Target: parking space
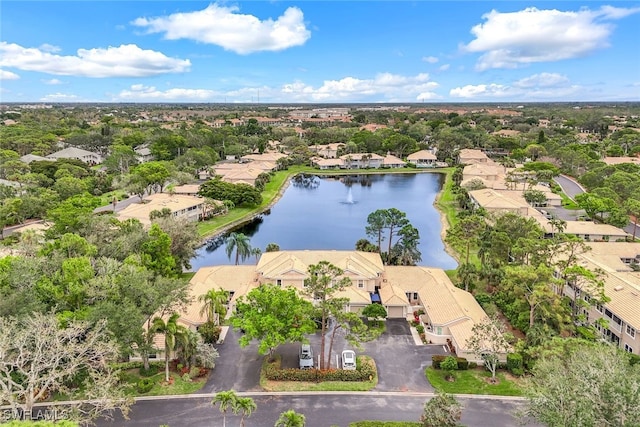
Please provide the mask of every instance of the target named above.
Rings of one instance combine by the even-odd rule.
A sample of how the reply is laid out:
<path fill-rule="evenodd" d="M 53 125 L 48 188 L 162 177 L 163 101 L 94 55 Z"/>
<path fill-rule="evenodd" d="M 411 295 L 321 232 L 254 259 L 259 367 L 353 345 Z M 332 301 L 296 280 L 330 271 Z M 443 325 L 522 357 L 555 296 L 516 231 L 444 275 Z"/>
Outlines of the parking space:
<path fill-rule="evenodd" d="M 431 364 L 431 355 L 436 354 L 447 354 L 441 345 L 415 345 L 408 323 L 403 319 L 388 319 L 385 332 L 377 339 L 362 345 L 362 349 L 358 349 L 348 344 L 339 332 L 332 348 L 331 367 L 336 368 L 338 364 L 338 356 L 346 349 L 354 350 L 358 356 L 362 354 L 372 357 L 377 364 L 379 381 L 375 391 L 404 391 L 425 392 L 434 391 L 424 376 L 424 369 Z M 218 347 L 220 357 L 203 392 L 213 392 L 232 389 L 239 390 L 259 390 L 259 374 L 263 357 L 257 353 L 257 345 L 253 344 L 247 348 L 241 349 L 238 344 L 239 332 L 230 331 L 224 343 Z M 276 351 L 281 357 L 283 368 L 297 368 L 300 343 L 281 345 Z M 316 359 L 320 353 L 320 334 L 308 337 Z M 329 344 L 327 339 L 327 352 Z"/>

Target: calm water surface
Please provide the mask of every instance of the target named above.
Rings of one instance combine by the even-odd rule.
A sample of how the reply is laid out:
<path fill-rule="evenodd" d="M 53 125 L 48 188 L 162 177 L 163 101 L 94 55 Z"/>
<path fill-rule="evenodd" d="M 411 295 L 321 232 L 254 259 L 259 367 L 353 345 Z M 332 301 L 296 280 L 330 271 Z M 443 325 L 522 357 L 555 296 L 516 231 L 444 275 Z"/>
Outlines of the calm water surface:
<path fill-rule="evenodd" d="M 440 215 L 433 205 L 436 194 L 440 191 L 444 175 L 436 173 L 412 174 L 362 175 L 323 178 L 313 177 L 293 181 L 282 197 L 269 213 L 263 215 L 261 219 L 236 230 L 250 236 L 250 245 L 264 251 L 267 244 L 276 242 L 282 250 L 328 250 L 353 250 L 358 239 L 367 238 L 365 231 L 367 215 L 378 209 L 386 209 L 394 207 L 406 213 L 409 220 L 420 232 L 421 265 L 452 269 L 457 266 L 456 261 L 445 252 L 441 236 L 441 222 Z M 233 264 L 235 252 L 231 260 L 226 256 L 223 236 L 198 249 L 198 257 L 192 260 L 193 271 L 204 266 Z M 256 262 L 255 256 L 245 260 L 244 264 L 252 264 Z M 386 247 L 388 240 L 381 243 Z"/>

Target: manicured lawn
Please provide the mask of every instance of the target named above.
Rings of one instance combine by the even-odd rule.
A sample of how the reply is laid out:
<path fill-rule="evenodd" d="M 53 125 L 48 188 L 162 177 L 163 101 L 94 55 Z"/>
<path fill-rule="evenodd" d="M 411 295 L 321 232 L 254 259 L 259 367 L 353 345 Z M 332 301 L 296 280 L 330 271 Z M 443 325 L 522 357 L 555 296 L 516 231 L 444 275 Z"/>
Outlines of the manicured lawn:
<path fill-rule="evenodd" d="M 269 362 L 267 357 L 265 357 L 260 377 L 260 385 L 266 391 L 274 392 L 297 391 L 368 391 L 372 389 L 378 384 L 377 369 L 376 374 L 371 380 L 359 382 L 351 381 L 325 381 L 320 383 L 299 381 L 273 381 L 266 378 L 264 371 L 268 363 L 279 363 L 278 361 L 274 362 Z M 361 357 L 369 362 L 367 363 L 376 364 L 369 356 L 359 356 L 359 361 Z"/>
<path fill-rule="evenodd" d="M 428 380 L 438 391 L 454 394 L 480 394 L 491 395 L 514 396 L 521 396 L 523 393 L 517 382 L 513 377 L 507 378 L 504 372 L 498 372 L 496 376 L 499 380 L 498 384 L 490 384 L 487 380 L 492 374 L 481 368 L 453 372 L 456 380 L 452 382 L 446 380 L 446 371 L 435 369 L 429 366 L 425 371 Z"/>

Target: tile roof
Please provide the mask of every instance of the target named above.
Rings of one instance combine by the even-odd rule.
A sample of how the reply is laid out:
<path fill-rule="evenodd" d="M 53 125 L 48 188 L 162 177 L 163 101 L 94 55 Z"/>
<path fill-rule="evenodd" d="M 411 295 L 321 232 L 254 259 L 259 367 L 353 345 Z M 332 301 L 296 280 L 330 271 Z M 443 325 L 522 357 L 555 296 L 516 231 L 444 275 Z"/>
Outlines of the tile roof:
<path fill-rule="evenodd" d="M 118 219 L 122 221 L 129 219 L 137 219 L 142 223 L 147 225 L 151 223 L 148 215 L 154 210 L 161 210 L 168 207 L 173 212 L 177 212 L 195 206 L 199 206 L 204 203 L 204 199 L 199 197 L 178 194 L 172 195 L 165 193 L 155 193 L 144 198 L 145 203 L 135 203 L 129 205 L 117 213 Z"/>
<path fill-rule="evenodd" d="M 407 156 L 407 160 L 411 161 L 412 160 L 425 160 L 423 159 L 431 160 L 435 160 L 438 158 L 434 154 L 427 150 L 422 150 L 411 154 Z"/>
<path fill-rule="evenodd" d="M 397 286 L 407 292 L 418 292 L 428 315 L 434 325 L 449 326 L 451 334 L 461 349 L 466 349 L 466 341 L 471 335 L 471 331 L 475 323 L 482 321 L 487 315 L 471 294 L 454 286 L 443 270 L 424 267 L 409 267 L 387 266 L 385 272 L 388 283 Z"/>

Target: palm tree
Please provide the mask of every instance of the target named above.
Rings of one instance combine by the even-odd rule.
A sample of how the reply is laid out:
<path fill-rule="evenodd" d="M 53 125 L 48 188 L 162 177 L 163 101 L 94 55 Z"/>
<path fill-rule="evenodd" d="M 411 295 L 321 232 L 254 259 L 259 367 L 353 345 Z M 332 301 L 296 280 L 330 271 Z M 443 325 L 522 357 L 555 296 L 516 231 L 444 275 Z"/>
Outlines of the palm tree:
<path fill-rule="evenodd" d="M 179 335 L 176 340 L 176 352 L 180 358 L 180 362 L 184 364 L 187 368 L 191 368 L 194 364 L 198 348 L 201 338 L 197 332 L 187 329 L 185 329 L 184 333 Z"/>
<path fill-rule="evenodd" d="M 241 413 L 240 427 L 244 427 L 244 417 L 250 417 L 252 413 L 256 410 L 257 406 L 255 402 L 252 398 L 246 397 L 238 397 L 236 401 L 234 402 L 233 407 L 233 413 L 236 414 Z"/>
<path fill-rule="evenodd" d="M 249 237 L 241 233 L 231 232 L 225 241 L 226 245 L 226 253 L 229 259 L 231 259 L 231 255 L 235 249 L 236 253 L 235 260 L 235 265 L 239 265 L 239 259 L 242 258 L 243 262 L 251 253 L 251 247 L 249 243 Z"/>
<path fill-rule="evenodd" d="M 256 260 L 257 263 L 259 259 L 262 254 L 262 250 L 260 248 L 256 247 L 251 249 L 251 255 L 255 256 Z"/>
<path fill-rule="evenodd" d="M 273 427 L 305 427 L 306 418 L 303 414 L 299 414 L 293 410 L 289 410 L 280 414 L 280 416 Z"/>
<path fill-rule="evenodd" d="M 227 426 L 226 425 L 226 412 L 229 408 L 233 408 L 236 404 L 238 397 L 234 390 L 227 391 L 222 391 L 217 393 L 214 397 L 211 403 L 214 406 L 219 403 L 219 409 L 223 416 L 223 427 Z"/>
<path fill-rule="evenodd" d="M 198 301 L 203 303 L 200 311 L 200 315 L 206 314 L 208 323 L 213 321 L 216 326 L 220 324 L 220 317 L 224 317 L 227 312 L 227 305 L 229 298 L 229 292 L 223 289 L 216 290 L 212 289 L 206 293 L 198 297 Z"/>
<path fill-rule="evenodd" d="M 152 333 L 160 333 L 164 334 L 165 342 L 165 381 L 169 383 L 169 357 L 170 353 L 175 347 L 176 338 L 177 338 L 186 333 L 186 327 L 176 324 L 179 317 L 178 313 L 173 313 L 166 322 L 161 317 L 155 317 L 152 322 L 151 329 Z"/>

